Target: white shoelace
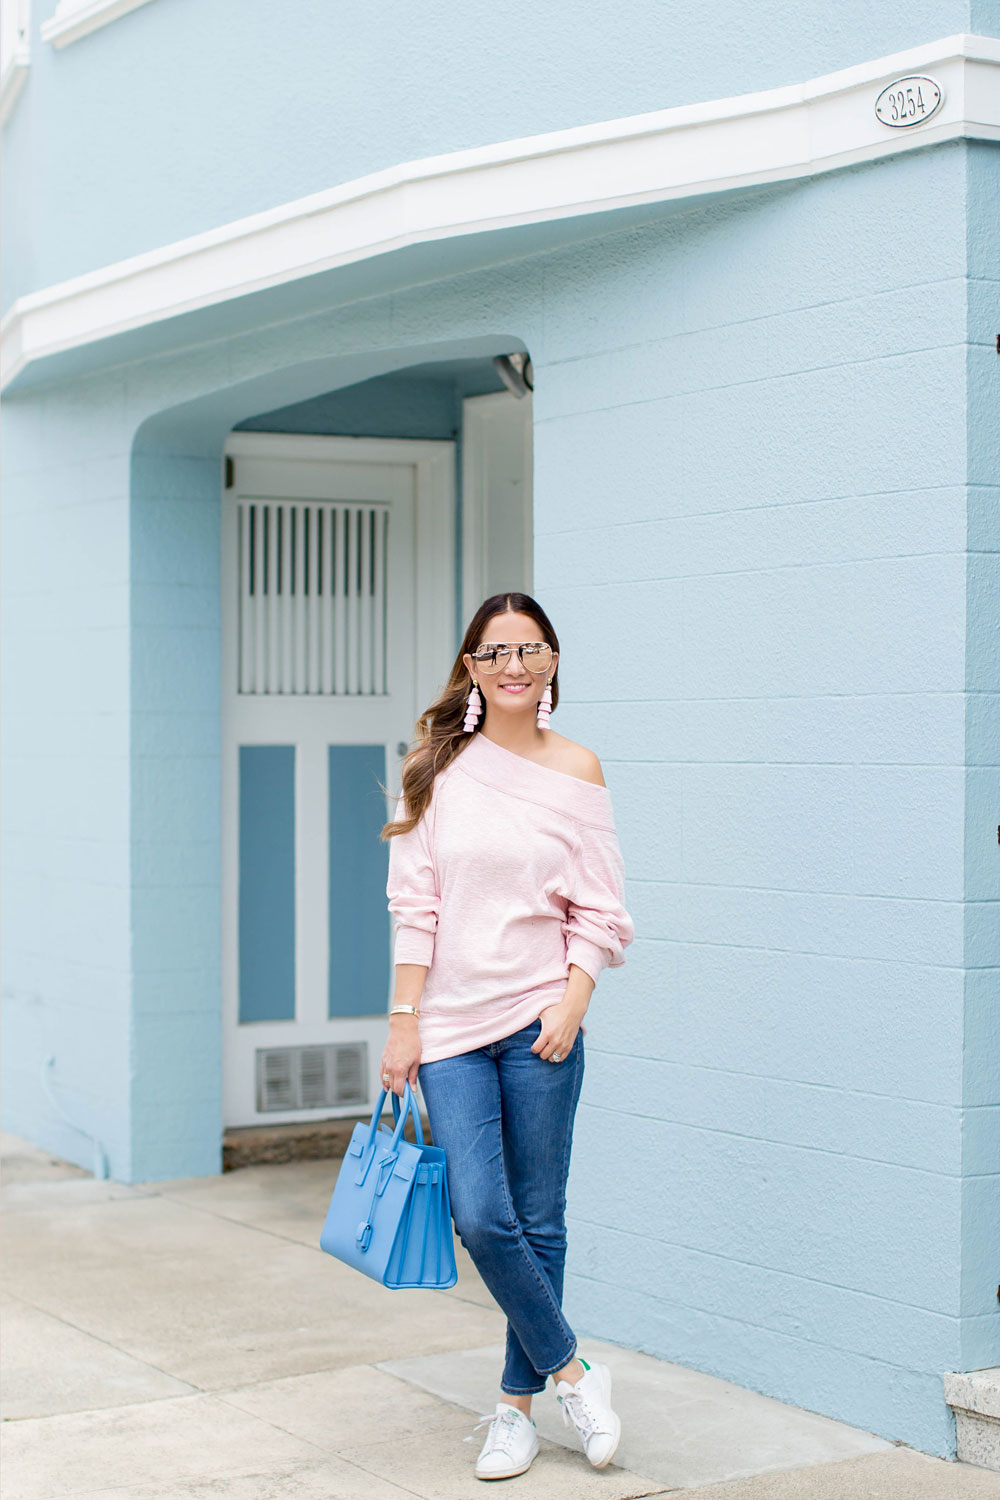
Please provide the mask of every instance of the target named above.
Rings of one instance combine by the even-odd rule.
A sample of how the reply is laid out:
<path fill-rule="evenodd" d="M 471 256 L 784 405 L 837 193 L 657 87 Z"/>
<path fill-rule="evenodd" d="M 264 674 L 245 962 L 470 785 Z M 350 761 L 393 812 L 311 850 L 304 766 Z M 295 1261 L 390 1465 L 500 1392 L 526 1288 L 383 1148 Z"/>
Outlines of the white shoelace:
<path fill-rule="evenodd" d="M 472 1433 L 464 1441 L 471 1441 L 476 1431 L 488 1423 L 490 1427 L 484 1443 L 483 1455 L 495 1451 L 501 1451 L 512 1457 L 512 1443 L 514 1431 L 518 1425 L 518 1414 L 513 1410 L 508 1408 L 500 1412 L 496 1412 L 485 1415 L 476 1423 Z"/>
<path fill-rule="evenodd" d="M 565 1394 L 562 1399 L 563 1420 L 565 1425 L 569 1425 L 571 1421 L 585 1443 L 594 1434 L 603 1431 L 594 1412 L 583 1393 L 574 1389 Z"/>

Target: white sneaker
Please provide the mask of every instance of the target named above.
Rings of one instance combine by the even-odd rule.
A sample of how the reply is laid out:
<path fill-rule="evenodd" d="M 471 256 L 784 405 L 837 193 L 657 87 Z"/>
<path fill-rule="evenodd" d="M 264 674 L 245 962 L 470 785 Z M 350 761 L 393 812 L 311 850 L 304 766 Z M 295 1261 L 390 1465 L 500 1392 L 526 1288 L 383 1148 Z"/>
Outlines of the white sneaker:
<path fill-rule="evenodd" d="M 588 1460 L 596 1468 L 602 1468 L 609 1464 L 619 1445 L 621 1430 L 620 1417 L 611 1409 L 611 1373 L 607 1366 L 597 1363 L 592 1366 L 580 1358 L 586 1372 L 576 1384 L 561 1380 L 557 1384 L 557 1399 L 562 1407 L 564 1421 L 568 1426 L 571 1421 L 583 1443 Z"/>
<path fill-rule="evenodd" d="M 489 1422 L 489 1430 L 475 1466 L 475 1477 L 486 1480 L 511 1477 L 526 1471 L 539 1451 L 539 1444 L 534 1421 L 517 1408 L 499 1400 L 495 1413 L 483 1416 L 472 1431 Z"/>

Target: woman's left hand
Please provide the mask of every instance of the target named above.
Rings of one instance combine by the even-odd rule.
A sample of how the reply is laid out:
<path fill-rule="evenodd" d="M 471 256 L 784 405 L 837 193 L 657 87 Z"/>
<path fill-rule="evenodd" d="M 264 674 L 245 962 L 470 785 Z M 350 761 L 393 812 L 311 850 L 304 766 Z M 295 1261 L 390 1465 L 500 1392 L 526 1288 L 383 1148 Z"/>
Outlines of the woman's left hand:
<path fill-rule="evenodd" d="M 559 1061 L 565 1060 L 574 1046 L 584 1013 L 577 1002 L 565 996 L 562 1001 L 545 1008 L 540 1014 L 541 1030 L 531 1049 L 544 1060 L 551 1061 L 553 1053 L 559 1053 Z"/>

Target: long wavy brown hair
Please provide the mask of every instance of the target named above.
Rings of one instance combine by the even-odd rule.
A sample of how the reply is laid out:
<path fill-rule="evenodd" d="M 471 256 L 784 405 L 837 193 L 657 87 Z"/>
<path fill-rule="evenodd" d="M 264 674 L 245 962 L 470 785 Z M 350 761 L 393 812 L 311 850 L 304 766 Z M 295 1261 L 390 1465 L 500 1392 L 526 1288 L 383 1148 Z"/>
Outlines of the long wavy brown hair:
<path fill-rule="evenodd" d="M 486 638 L 486 627 L 493 617 L 506 612 L 524 613 L 534 621 L 542 638 L 558 653 L 559 643 L 551 621 L 535 599 L 521 592 L 506 592 L 490 596 L 482 603 L 470 621 L 445 687 L 438 698 L 421 714 L 416 723 L 416 743 L 403 760 L 401 769 L 402 791 L 408 817 L 385 823 L 380 835 L 382 840 L 408 832 L 418 824 L 431 801 L 434 779 L 475 737 L 480 728 L 466 734 L 463 727 L 472 680 L 462 660 L 465 654 L 471 654 Z M 552 709 L 558 705 L 558 662 L 551 686 Z"/>

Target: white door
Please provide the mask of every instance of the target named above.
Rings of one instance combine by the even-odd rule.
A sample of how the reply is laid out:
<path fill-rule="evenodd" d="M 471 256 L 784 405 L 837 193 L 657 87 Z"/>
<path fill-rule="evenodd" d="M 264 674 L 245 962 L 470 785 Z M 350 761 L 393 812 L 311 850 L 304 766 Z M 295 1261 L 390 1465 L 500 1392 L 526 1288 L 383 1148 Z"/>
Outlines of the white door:
<path fill-rule="evenodd" d="M 440 690 L 457 648 L 454 612 L 454 453 L 452 443 L 281 436 L 233 433 L 226 447 L 222 548 L 223 1039 L 224 1124 L 234 1126 L 329 1117 L 370 1107 L 392 986 L 391 927 L 385 896 L 388 848 L 377 835 L 395 807 L 378 783 L 395 790 L 416 717 Z"/>

